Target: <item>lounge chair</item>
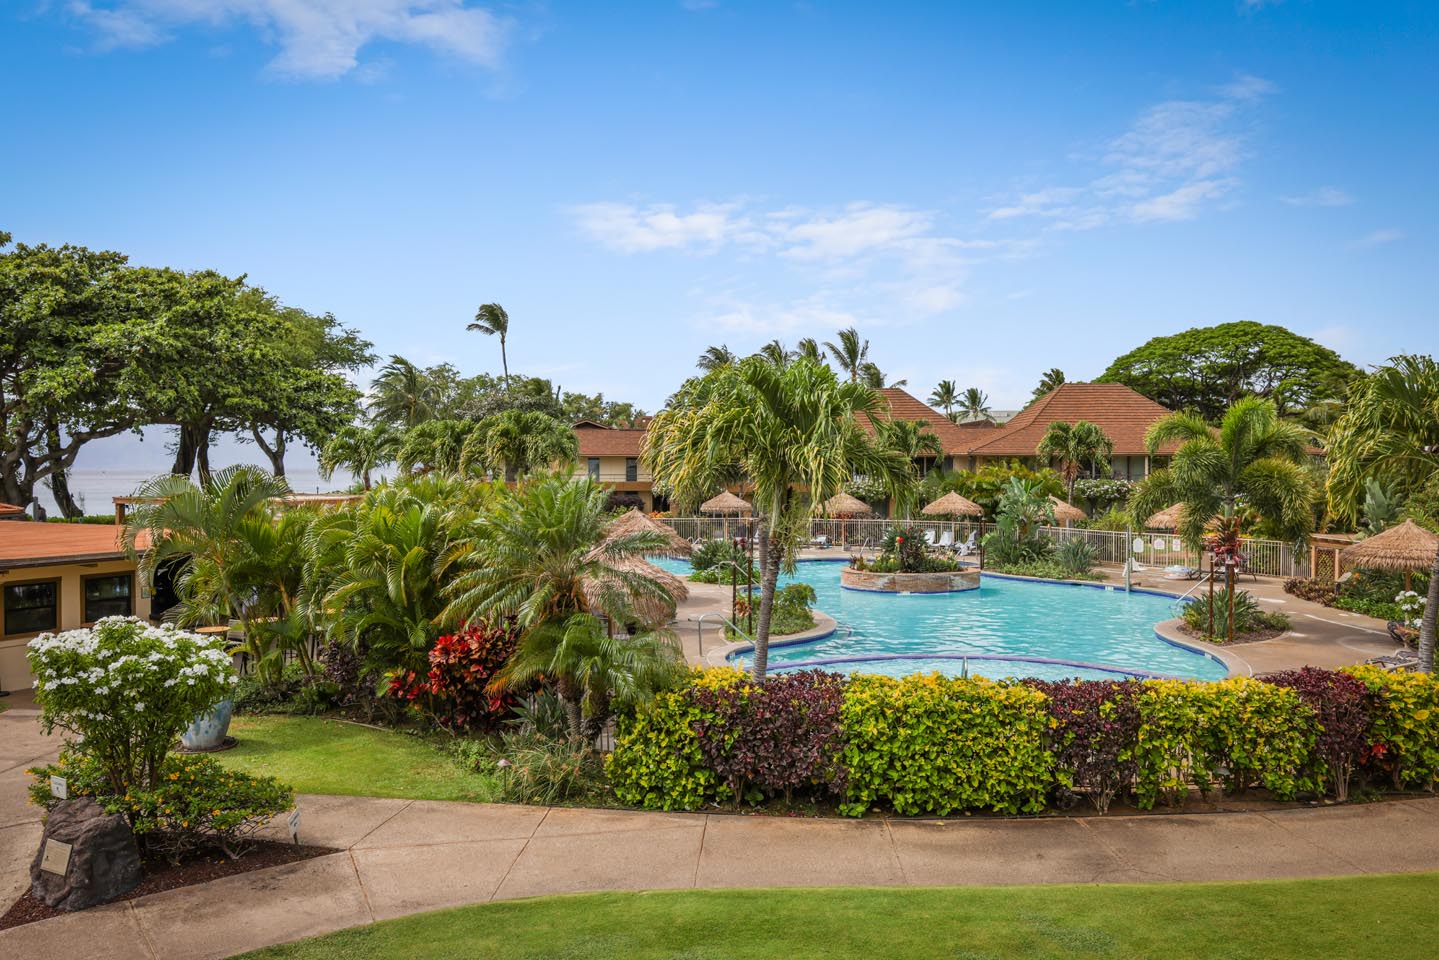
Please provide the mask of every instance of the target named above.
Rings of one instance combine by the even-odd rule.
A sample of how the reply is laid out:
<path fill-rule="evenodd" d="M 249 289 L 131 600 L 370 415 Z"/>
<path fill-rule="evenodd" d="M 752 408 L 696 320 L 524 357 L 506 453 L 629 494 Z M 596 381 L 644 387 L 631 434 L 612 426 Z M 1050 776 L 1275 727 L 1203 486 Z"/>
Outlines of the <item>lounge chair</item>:
<path fill-rule="evenodd" d="M 953 531 L 946 530 L 942 533 L 937 546 L 942 550 L 951 551 L 955 548 Z"/>
<path fill-rule="evenodd" d="M 820 534 L 811 538 L 811 546 L 821 549 L 828 549 L 831 545 L 831 540 L 827 534 Z"/>
<path fill-rule="evenodd" d="M 1416 652 L 1407 648 L 1403 648 L 1391 654 L 1371 658 L 1365 661 L 1366 664 L 1378 666 L 1387 671 L 1412 671 L 1418 667 L 1418 657 Z"/>
<path fill-rule="evenodd" d="M 933 548 L 937 545 L 934 531 L 930 529 L 926 529 L 924 532 L 925 543 L 928 548 Z"/>
<path fill-rule="evenodd" d="M 971 532 L 968 538 L 965 542 L 958 545 L 955 549 L 956 554 L 960 557 L 968 556 L 974 553 L 977 549 L 977 541 L 975 532 Z"/>
<path fill-rule="evenodd" d="M 1164 579 L 1169 580 L 1196 580 L 1201 578 L 1201 571 L 1197 568 L 1181 564 L 1177 564 L 1165 567 Z"/>

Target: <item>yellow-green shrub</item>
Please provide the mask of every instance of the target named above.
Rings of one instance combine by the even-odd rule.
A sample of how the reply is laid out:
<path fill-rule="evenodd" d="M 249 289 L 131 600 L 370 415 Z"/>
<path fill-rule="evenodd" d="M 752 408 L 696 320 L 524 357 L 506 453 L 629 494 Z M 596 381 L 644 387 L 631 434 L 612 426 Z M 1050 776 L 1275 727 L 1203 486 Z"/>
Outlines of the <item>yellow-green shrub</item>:
<path fill-rule="evenodd" d="M 695 671 L 690 684 L 678 690 L 660 694 L 631 713 L 619 716 L 615 748 L 605 766 L 617 798 L 624 803 L 649 809 L 692 810 L 711 803 L 730 799 L 730 790 L 707 764 L 694 728 L 697 723 L 716 719 L 696 704 L 689 691 L 696 687 L 719 689 L 742 685 L 748 681 L 744 673 L 731 667 Z"/>
<path fill-rule="evenodd" d="M 1319 729 L 1314 713 L 1292 689 L 1241 677 L 1210 683 L 1158 680 L 1145 682 L 1139 699 L 1140 724 L 1135 753 L 1137 768 L 1135 791 L 1138 805 L 1147 809 L 1161 799 L 1171 804 L 1181 801 L 1191 782 L 1205 793 L 1219 781 L 1229 792 L 1238 792 L 1260 783 L 1281 799 L 1291 799 L 1298 791 L 1311 786 L 1305 772 L 1311 769 L 1314 745 Z"/>
<path fill-rule="evenodd" d="M 964 810 L 990 810 L 1003 813 L 1040 812 L 1052 778 L 1053 756 L 1044 746 L 1044 734 L 1051 723 L 1043 694 L 1027 686 L 976 679 L 955 679 L 934 674 L 902 678 L 855 675 L 846 690 L 842 714 L 845 742 L 844 758 L 849 776 L 843 813 L 859 816 L 877 804 L 886 804 L 902 815 L 943 814 Z"/>
<path fill-rule="evenodd" d="M 1406 786 L 1432 790 L 1439 777 L 1439 682 L 1433 675 L 1407 672 L 1388 672 L 1370 666 L 1355 666 L 1345 670 L 1365 685 L 1369 693 L 1369 709 L 1372 726 L 1369 767 L 1390 770 L 1395 787 Z"/>

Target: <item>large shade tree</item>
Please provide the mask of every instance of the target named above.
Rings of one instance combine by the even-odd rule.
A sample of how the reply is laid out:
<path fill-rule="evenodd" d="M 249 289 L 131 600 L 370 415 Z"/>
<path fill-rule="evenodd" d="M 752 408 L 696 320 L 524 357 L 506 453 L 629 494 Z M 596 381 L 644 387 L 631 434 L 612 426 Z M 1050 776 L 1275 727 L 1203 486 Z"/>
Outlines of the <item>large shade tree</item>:
<path fill-rule="evenodd" d="M 1154 338 L 1115 360 L 1097 381 L 1124 384 L 1173 410 L 1193 410 L 1208 422 L 1217 422 L 1231 405 L 1247 395 L 1271 399 L 1280 415 L 1296 414 L 1333 399 L 1359 371 L 1332 350 L 1282 327 L 1249 321 L 1238 321 Z"/>
<path fill-rule="evenodd" d="M 1329 434 L 1327 491 L 1329 506 L 1332 513 L 1353 522 L 1362 510 L 1366 488 L 1380 485 L 1402 498 L 1415 498 L 1439 486 L 1439 365 L 1430 356 L 1404 355 L 1392 359 L 1357 383 L 1351 391 L 1347 407 Z M 1436 555 L 1429 581 L 1427 603 L 1422 617 L 1419 642 L 1421 669 L 1432 673 L 1435 652 L 1436 616 L 1439 612 L 1439 555 Z"/>
<path fill-rule="evenodd" d="M 838 493 L 855 474 L 886 480 L 910 468 L 904 458 L 871 442 L 859 419 L 882 417 L 883 397 L 856 380 L 841 382 L 829 367 L 802 357 L 781 368 L 755 357 L 687 381 L 653 420 L 646 435 L 642 456 L 659 485 L 671 492 L 671 500 L 693 507 L 714 494 L 738 471 L 752 487 L 751 498 L 759 524 L 761 591 L 755 638 L 754 676 L 765 676 L 775 590 L 781 566 L 792 561 L 798 537 L 826 499 Z"/>

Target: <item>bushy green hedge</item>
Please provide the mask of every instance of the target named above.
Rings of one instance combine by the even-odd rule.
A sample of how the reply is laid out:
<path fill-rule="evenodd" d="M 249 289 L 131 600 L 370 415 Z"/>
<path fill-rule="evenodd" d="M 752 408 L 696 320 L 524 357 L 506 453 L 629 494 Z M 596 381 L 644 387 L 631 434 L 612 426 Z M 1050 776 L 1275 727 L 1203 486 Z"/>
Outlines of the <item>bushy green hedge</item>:
<path fill-rule="evenodd" d="M 857 674 L 843 682 L 839 715 L 827 718 L 828 730 L 785 720 L 774 729 L 800 729 L 840 753 L 844 767 L 805 785 L 812 796 L 856 817 L 878 807 L 906 815 L 946 815 L 959 811 L 1039 812 L 1048 800 L 1101 791 L 1095 805 L 1103 811 L 1110 796 L 1131 794 L 1140 808 L 1180 801 L 1192 787 L 1236 793 L 1259 786 L 1282 800 L 1336 789 L 1330 766 L 1362 745 L 1362 772 L 1407 788 L 1432 789 L 1439 776 L 1439 682 L 1427 675 L 1389 673 L 1362 667 L 1344 671 L 1363 684 L 1368 696 L 1337 713 L 1316 708 L 1313 692 L 1353 682 L 1343 675 L 1314 669 L 1261 680 L 1239 677 L 1211 683 L 1162 680 L 1117 684 L 1095 681 L 1053 684 L 917 675 L 901 679 Z M 651 809 L 691 809 L 735 798 L 708 760 L 704 733 L 723 729 L 727 738 L 755 735 L 734 727 L 743 712 L 715 710 L 715 702 L 750 696 L 751 680 L 735 669 L 697 671 L 690 684 L 620 719 L 617 744 L 607 769 L 619 800 Z M 1343 721 L 1343 731 L 1326 731 L 1321 715 L 1331 724 Z M 766 756 L 763 742 L 745 748 Z M 1340 733 L 1355 746 L 1331 743 Z"/>

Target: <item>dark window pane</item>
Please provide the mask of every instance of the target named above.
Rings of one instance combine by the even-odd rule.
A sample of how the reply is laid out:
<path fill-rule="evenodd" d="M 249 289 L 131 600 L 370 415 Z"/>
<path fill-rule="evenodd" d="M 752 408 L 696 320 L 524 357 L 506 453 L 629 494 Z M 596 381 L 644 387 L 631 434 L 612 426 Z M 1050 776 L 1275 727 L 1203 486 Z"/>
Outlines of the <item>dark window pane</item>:
<path fill-rule="evenodd" d="M 111 577 L 98 577 L 86 579 L 84 589 L 84 622 L 93 622 L 108 616 L 129 616 L 133 611 L 131 591 L 132 578 L 128 573 Z"/>
<path fill-rule="evenodd" d="M 8 585 L 4 589 L 4 632 L 9 635 L 55 630 L 58 620 L 58 591 L 56 582 Z"/>

